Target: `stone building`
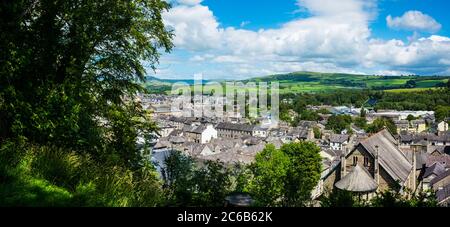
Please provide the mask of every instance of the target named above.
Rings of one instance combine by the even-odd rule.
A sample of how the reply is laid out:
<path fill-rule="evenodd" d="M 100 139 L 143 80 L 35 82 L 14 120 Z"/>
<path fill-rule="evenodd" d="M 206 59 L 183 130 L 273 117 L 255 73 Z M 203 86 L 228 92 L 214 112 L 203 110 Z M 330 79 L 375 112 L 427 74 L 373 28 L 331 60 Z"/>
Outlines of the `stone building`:
<path fill-rule="evenodd" d="M 216 127 L 216 128 L 218 132 L 218 136 L 221 138 L 240 138 L 244 136 L 253 136 L 255 131 L 254 131 L 256 127 L 253 125 L 244 124 L 224 123 L 219 123 Z"/>
<path fill-rule="evenodd" d="M 398 148 L 398 143 L 392 135 L 386 130 L 382 130 L 382 131 L 361 142 L 349 153 L 342 158 L 341 165 L 341 170 L 343 178 L 357 166 L 363 167 L 368 172 L 378 185 L 378 190 L 383 190 L 392 189 L 399 190 L 407 188 L 415 190 L 416 179 L 415 164 L 411 163 L 404 153 Z"/>
<path fill-rule="evenodd" d="M 342 153 L 340 162 L 332 165 L 327 172 L 323 173 L 320 182 L 320 193 L 315 194 L 319 194 L 331 191 L 334 188 L 351 191 L 357 193 L 365 193 L 369 198 L 374 191 L 394 190 L 403 192 L 407 189 L 414 191 L 416 187 L 418 174 L 415 167 L 415 154 L 409 160 L 406 155 L 399 149 L 398 144 L 394 137 L 386 129 L 362 141 L 357 145 L 351 151 Z"/>

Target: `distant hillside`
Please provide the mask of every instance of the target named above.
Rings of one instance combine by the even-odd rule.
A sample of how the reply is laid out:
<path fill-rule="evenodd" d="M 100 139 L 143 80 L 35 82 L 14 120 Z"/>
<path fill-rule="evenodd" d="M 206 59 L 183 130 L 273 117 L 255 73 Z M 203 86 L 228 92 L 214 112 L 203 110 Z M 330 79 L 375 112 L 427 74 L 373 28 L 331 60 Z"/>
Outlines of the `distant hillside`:
<path fill-rule="evenodd" d="M 384 76 L 331 73 L 301 72 L 297 72 L 293 73 L 273 75 L 246 80 L 243 82 L 269 82 L 276 81 L 280 83 L 280 88 L 283 93 L 314 92 L 332 91 L 342 89 L 370 89 L 374 90 L 409 89 L 426 89 L 446 86 L 449 77 L 435 76 Z"/>
<path fill-rule="evenodd" d="M 433 89 L 437 87 L 444 87 L 450 77 L 434 76 L 386 76 L 364 75 L 337 73 L 296 72 L 295 73 L 271 75 L 244 80 L 241 82 L 271 82 L 275 81 L 280 83 L 281 93 L 299 93 L 304 92 L 308 93 L 327 92 L 343 89 L 360 89 L 383 90 L 394 90 L 398 92 L 415 91 L 420 90 Z M 172 84 L 176 82 L 184 82 L 191 85 L 195 84 L 193 80 L 164 80 L 149 76 L 146 85 L 149 90 L 155 90 L 159 91 L 165 88 L 169 91 Z M 209 82 L 204 80 L 204 83 Z"/>

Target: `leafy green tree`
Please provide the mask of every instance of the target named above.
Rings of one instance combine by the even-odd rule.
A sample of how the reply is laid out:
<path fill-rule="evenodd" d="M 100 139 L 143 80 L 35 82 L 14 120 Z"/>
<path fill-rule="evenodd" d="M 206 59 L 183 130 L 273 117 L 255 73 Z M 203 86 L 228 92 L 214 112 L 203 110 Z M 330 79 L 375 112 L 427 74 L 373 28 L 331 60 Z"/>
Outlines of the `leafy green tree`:
<path fill-rule="evenodd" d="M 450 117 L 450 106 L 437 106 L 435 110 L 435 114 L 436 120 L 437 121 L 439 122 L 444 120 Z"/>
<path fill-rule="evenodd" d="M 287 154 L 290 160 L 290 164 L 284 185 L 285 187 L 284 206 L 293 207 L 306 206 L 311 198 L 311 192 L 318 182 L 319 181 L 322 168 L 322 159 L 320 155 L 320 148 L 311 142 L 302 142 L 298 143 L 284 144 L 280 149 L 283 153 Z"/>
<path fill-rule="evenodd" d="M 358 117 L 354 119 L 354 122 L 355 126 L 360 127 L 358 128 L 365 129 L 367 126 L 367 121 L 365 117 Z"/>
<path fill-rule="evenodd" d="M 352 119 L 350 116 L 346 115 L 332 115 L 328 120 L 326 126 L 326 128 L 332 130 L 336 133 L 341 133 L 343 130 L 351 128 L 350 127 L 351 122 L 352 124 Z"/>
<path fill-rule="evenodd" d="M 137 134 L 154 130 L 154 127 L 148 127 L 144 114 L 133 101 L 134 94 L 143 88 L 139 83 L 143 81 L 146 72 L 143 64 L 154 69 L 162 51 L 170 51 L 172 47 L 172 33 L 165 28 L 161 13 L 169 9 L 169 4 L 162 0 L 144 0 L 122 1 L 111 0 L 37 1 L 19 0 L 17 1 L 2 1 L 1 8 L 0 30 L 2 34 L 0 41 L 0 85 L 0 117 L 1 121 L 0 134 L 0 141 L 23 136 L 31 142 L 41 144 L 50 144 L 92 154 L 95 159 L 122 165 L 134 166 L 138 165 L 139 153 L 135 145 Z"/>
<path fill-rule="evenodd" d="M 263 206 L 281 206 L 283 197 L 285 192 L 284 183 L 286 179 L 287 171 L 290 166 L 290 161 L 288 155 L 277 149 L 272 145 L 267 145 L 265 149 L 261 153 L 257 154 L 255 163 L 251 167 L 254 176 L 245 189 L 258 201 L 256 205 Z"/>
<path fill-rule="evenodd" d="M 232 186 L 231 171 L 225 167 L 223 163 L 210 161 L 207 161 L 202 168 L 196 171 L 194 175 L 193 182 L 196 186 L 196 191 L 195 195 L 193 199 L 193 205 L 197 206 L 206 207 L 218 207 L 223 206 L 225 197 L 232 192 Z"/>
<path fill-rule="evenodd" d="M 195 186 L 192 180 L 195 174 L 194 169 L 194 160 L 184 155 L 177 151 L 174 151 L 168 156 L 164 162 L 165 164 L 165 168 L 163 168 L 163 176 L 165 183 L 164 189 L 169 205 L 173 205 L 177 206 L 190 204 L 194 196 L 194 192 L 192 190 Z"/>
<path fill-rule="evenodd" d="M 417 119 L 417 118 L 410 114 L 410 115 L 407 116 L 407 120 L 411 122 L 412 121 Z"/>
<path fill-rule="evenodd" d="M 308 121 L 319 121 L 320 119 L 320 117 L 317 112 L 309 110 L 305 110 L 300 114 L 301 118 L 299 119 L 303 120 Z"/>
<path fill-rule="evenodd" d="M 367 126 L 367 132 L 370 133 L 377 133 L 386 128 L 390 131 L 389 132 L 393 134 L 393 135 L 397 135 L 397 128 L 395 124 L 392 119 L 386 118 L 378 118 L 371 124 Z"/>
<path fill-rule="evenodd" d="M 233 187 L 232 181 L 234 178 L 233 172 L 222 163 L 220 162 L 207 161 L 200 165 L 191 158 L 184 155 L 177 151 L 171 154 L 165 161 L 164 175 L 165 183 L 165 189 L 164 189 L 167 199 L 168 205 L 173 206 L 185 206 L 208 207 L 215 207 L 222 206 L 226 196 L 235 190 Z"/>
<path fill-rule="evenodd" d="M 360 113 L 360 117 L 362 118 L 366 118 L 367 114 L 367 111 L 363 108 L 362 108 Z"/>
<path fill-rule="evenodd" d="M 257 201 L 257 205 L 264 206 L 279 206 L 298 207 L 307 205 L 311 198 L 311 192 L 318 182 L 320 178 L 321 168 L 321 158 L 319 154 L 320 150 L 315 144 L 307 142 L 293 143 L 284 145 L 278 150 L 272 145 L 268 145 L 263 152 L 259 153 L 256 158 L 256 162 L 251 166 L 254 176 L 247 187 L 248 191 Z"/>
<path fill-rule="evenodd" d="M 280 120 L 290 123 L 292 122 L 292 117 L 290 113 L 289 114 L 290 108 L 290 106 L 284 103 L 280 103 Z"/>

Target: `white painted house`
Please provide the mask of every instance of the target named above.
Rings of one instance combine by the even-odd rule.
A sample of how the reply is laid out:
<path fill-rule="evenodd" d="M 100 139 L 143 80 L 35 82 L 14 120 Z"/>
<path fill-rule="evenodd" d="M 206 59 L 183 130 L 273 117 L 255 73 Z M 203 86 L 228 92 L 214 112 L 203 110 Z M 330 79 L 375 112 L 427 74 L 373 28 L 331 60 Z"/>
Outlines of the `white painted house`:
<path fill-rule="evenodd" d="M 212 126 L 214 125 L 207 125 L 206 127 L 201 134 L 201 144 L 210 143 L 212 139 L 217 139 L 218 137 L 218 131 Z"/>
<path fill-rule="evenodd" d="M 333 150 L 343 150 L 343 149 L 349 142 L 349 137 L 348 135 L 340 134 L 332 134 L 330 138 L 330 148 Z"/>
<path fill-rule="evenodd" d="M 437 126 L 437 131 L 440 132 L 445 132 L 449 130 L 449 124 L 445 121 L 441 121 Z"/>
<path fill-rule="evenodd" d="M 212 139 L 214 139 L 218 138 L 218 132 L 214 127 L 213 125 L 209 124 L 208 125 L 192 126 L 187 126 L 182 130 L 185 132 L 187 139 L 196 143 L 205 144 L 210 143 Z"/>

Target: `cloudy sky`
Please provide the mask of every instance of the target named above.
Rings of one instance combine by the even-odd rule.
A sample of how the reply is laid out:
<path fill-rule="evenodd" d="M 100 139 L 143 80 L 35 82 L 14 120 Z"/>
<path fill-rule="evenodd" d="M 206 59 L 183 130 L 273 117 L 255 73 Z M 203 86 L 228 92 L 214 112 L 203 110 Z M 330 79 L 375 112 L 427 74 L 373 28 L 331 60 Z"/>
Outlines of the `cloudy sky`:
<path fill-rule="evenodd" d="M 173 29 L 175 34 L 174 43 L 176 47 L 172 53 L 164 55 L 156 73 L 149 71 L 150 75 L 162 78 L 192 78 L 196 74 L 201 74 L 208 79 L 236 79 L 298 71 L 337 72 L 390 75 L 409 74 L 432 75 L 450 75 L 450 3 L 446 0 L 166 0 L 172 2 L 172 9 L 164 15 L 164 20 L 168 28 Z"/>

